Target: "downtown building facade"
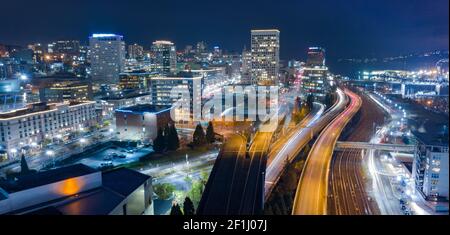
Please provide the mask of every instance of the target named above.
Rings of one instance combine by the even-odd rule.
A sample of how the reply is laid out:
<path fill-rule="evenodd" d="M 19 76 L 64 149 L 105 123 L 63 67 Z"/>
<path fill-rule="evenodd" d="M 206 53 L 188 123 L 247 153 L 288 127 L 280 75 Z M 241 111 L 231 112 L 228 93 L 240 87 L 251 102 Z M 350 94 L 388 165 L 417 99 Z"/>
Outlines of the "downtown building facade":
<path fill-rule="evenodd" d="M 93 83 L 98 84 L 116 84 L 119 79 L 119 74 L 123 71 L 124 67 L 125 59 L 125 43 L 123 40 L 123 36 L 119 35 L 111 34 L 93 34 L 89 39 L 90 52 L 91 74 L 92 79 Z"/>
<path fill-rule="evenodd" d="M 448 202 L 449 196 L 449 150 L 448 145 L 444 146 L 432 145 L 420 145 L 414 159 L 412 172 L 412 176 L 415 182 L 416 190 L 423 196 L 425 200 L 435 202 L 444 201 Z M 435 207 L 436 212 L 443 208 Z M 446 209 L 448 212 L 448 206 Z"/>
<path fill-rule="evenodd" d="M 171 122 L 170 114 L 171 106 L 159 106 L 147 104 L 139 104 L 141 105 L 130 106 L 115 110 L 116 129 L 120 141 L 140 141 L 143 143 L 150 143 L 157 137 L 157 133 L 159 129 L 163 130 L 165 126 Z"/>
<path fill-rule="evenodd" d="M 188 106 L 178 107 L 173 107 L 176 117 L 174 121 L 178 121 L 182 122 L 191 120 L 194 116 L 194 103 L 200 105 L 201 103 L 203 84 L 203 77 L 199 75 L 190 73 L 183 74 L 182 72 L 177 75 L 168 77 L 155 77 L 151 79 L 151 87 L 150 91 L 151 95 L 151 104 L 158 106 L 174 106 L 178 100 L 187 105 Z"/>
<path fill-rule="evenodd" d="M 66 132 L 74 131 L 93 126 L 97 123 L 97 115 L 95 107 L 95 102 L 90 101 L 84 102 L 76 102 L 54 103 L 48 104 L 44 102 L 40 103 L 35 103 L 27 105 L 27 107 L 6 112 L 0 114 L 0 144 L 3 149 L 8 149 L 13 156 L 20 148 L 27 146 L 37 146 L 46 138 L 50 139 L 59 134 L 63 134 Z"/>
<path fill-rule="evenodd" d="M 142 59 L 144 56 L 144 50 L 143 46 L 139 45 L 135 43 L 135 44 L 128 45 L 128 58 L 131 59 Z"/>
<path fill-rule="evenodd" d="M 174 43 L 168 41 L 164 41 L 161 40 L 153 42 L 151 49 L 153 56 L 153 71 L 163 75 L 167 75 L 172 74 L 176 72 L 176 65 L 177 61 L 176 56 L 176 49 Z"/>
<path fill-rule="evenodd" d="M 325 49 L 318 47 L 310 47 L 308 50 L 306 66 L 303 68 L 303 72 L 301 76 L 301 84 L 304 97 L 311 95 L 316 99 L 322 101 L 328 92 L 329 92 L 330 86 L 328 79 L 328 69 L 325 63 Z"/>
<path fill-rule="evenodd" d="M 251 80 L 254 85 L 278 85 L 279 81 L 279 66 L 280 60 L 279 56 L 280 40 L 280 31 L 276 29 L 269 29 L 265 30 L 251 30 Z"/>

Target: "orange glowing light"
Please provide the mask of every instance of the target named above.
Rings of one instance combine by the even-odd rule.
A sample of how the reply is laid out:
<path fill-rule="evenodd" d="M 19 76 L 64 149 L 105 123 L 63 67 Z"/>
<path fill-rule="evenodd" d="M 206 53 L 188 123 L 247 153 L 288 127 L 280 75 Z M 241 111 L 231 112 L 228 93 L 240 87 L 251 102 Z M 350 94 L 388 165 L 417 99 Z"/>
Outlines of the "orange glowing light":
<path fill-rule="evenodd" d="M 61 194 L 69 196 L 79 192 L 83 185 L 84 185 L 84 181 L 81 179 L 73 178 L 69 178 L 71 179 L 68 179 L 63 182 L 62 183 L 59 189 L 59 191 Z"/>

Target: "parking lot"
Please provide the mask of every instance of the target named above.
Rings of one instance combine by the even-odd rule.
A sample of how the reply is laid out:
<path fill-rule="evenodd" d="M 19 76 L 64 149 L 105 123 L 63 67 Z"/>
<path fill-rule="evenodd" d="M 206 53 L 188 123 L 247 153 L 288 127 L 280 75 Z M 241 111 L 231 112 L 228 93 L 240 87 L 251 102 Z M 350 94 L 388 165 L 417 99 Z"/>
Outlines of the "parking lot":
<path fill-rule="evenodd" d="M 110 167 L 114 167 L 125 164 L 131 163 L 139 160 L 139 158 L 153 152 L 151 148 L 141 148 L 129 147 L 125 148 L 114 146 L 108 148 L 100 150 L 90 154 L 87 154 L 85 158 L 77 160 L 73 163 L 81 163 L 94 168 Z"/>

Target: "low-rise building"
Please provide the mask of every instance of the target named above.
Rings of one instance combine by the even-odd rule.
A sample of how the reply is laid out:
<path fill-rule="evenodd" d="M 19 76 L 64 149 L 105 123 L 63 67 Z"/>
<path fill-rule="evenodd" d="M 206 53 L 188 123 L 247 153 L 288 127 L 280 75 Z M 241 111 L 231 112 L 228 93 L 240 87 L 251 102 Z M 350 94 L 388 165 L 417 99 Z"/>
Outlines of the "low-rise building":
<path fill-rule="evenodd" d="M 106 118 L 112 118 L 114 115 L 114 111 L 121 108 L 126 107 L 142 104 L 149 104 L 151 101 L 151 93 L 134 93 L 130 94 L 121 96 L 112 96 L 104 97 L 99 100 L 97 104 L 99 109 L 103 110 L 102 111 L 102 116 Z"/>
<path fill-rule="evenodd" d="M 0 145 L 14 154 L 18 149 L 27 145 L 38 145 L 46 138 L 51 138 L 55 135 L 66 132 L 79 130 L 81 128 L 91 127 L 97 123 L 97 114 L 95 110 L 95 102 L 92 101 L 80 102 L 71 101 L 73 102 L 55 103 L 35 103 L 27 105 L 27 107 L 6 112 L 0 114 Z"/>
<path fill-rule="evenodd" d="M 426 200 L 433 201 L 448 201 L 449 197 L 449 174 L 448 170 L 449 166 L 449 152 L 448 146 L 428 146 L 422 145 L 419 149 L 418 153 L 415 156 L 413 168 L 413 177 L 415 181 L 416 188 Z"/>
<path fill-rule="evenodd" d="M 170 114 L 171 107 L 163 106 L 157 106 L 146 104 L 142 105 L 139 105 L 118 109 L 115 112 L 116 124 L 116 129 L 119 135 L 120 140 L 150 142 L 156 138 L 158 129 L 163 128 L 171 121 Z"/>
<path fill-rule="evenodd" d="M 46 214 L 69 215 L 132 215 L 153 214 L 152 191 L 152 184 L 151 177 L 129 169 L 123 168 L 105 172 L 98 171 L 81 164 L 77 164 L 66 167 L 35 173 L 19 176 L 17 180 L 13 181 L 0 182 L 0 214 Z"/>

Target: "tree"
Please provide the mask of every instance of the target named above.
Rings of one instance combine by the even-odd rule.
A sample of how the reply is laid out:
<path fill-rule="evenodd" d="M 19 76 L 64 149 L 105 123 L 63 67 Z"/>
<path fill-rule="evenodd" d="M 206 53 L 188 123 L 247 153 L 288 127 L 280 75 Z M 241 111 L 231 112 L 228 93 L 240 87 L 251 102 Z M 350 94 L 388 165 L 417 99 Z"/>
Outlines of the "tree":
<path fill-rule="evenodd" d="M 331 93 L 327 93 L 325 97 L 325 101 L 324 101 L 326 106 L 330 107 L 331 106 L 333 101 L 333 97 Z"/>
<path fill-rule="evenodd" d="M 311 94 L 307 96 L 307 102 L 306 100 L 308 108 L 311 109 L 312 109 L 313 105 L 314 97 L 313 98 L 312 94 Z"/>
<path fill-rule="evenodd" d="M 22 154 L 21 159 L 21 174 L 24 175 L 30 173 L 30 169 L 29 168 L 24 154 Z"/>
<path fill-rule="evenodd" d="M 180 143 L 178 135 L 177 130 L 174 124 L 171 124 L 168 131 L 167 142 L 167 148 L 170 150 L 176 150 L 180 147 Z"/>
<path fill-rule="evenodd" d="M 210 122 L 208 124 L 206 132 L 206 139 L 208 143 L 213 143 L 215 140 L 215 136 L 213 124 L 210 120 Z"/>
<path fill-rule="evenodd" d="M 203 145 L 206 141 L 205 133 L 200 123 L 198 124 L 197 124 L 196 128 L 193 134 L 193 144 L 194 146 L 198 146 Z"/>
<path fill-rule="evenodd" d="M 192 201 L 189 197 L 185 197 L 184 204 L 183 202 L 183 207 L 184 215 L 194 215 L 195 211 L 193 202 Z"/>
<path fill-rule="evenodd" d="M 170 215 L 183 215 L 183 214 L 180 207 L 177 203 L 174 203 L 172 206 L 170 213 Z"/>
<path fill-rule="evenodd" d="M 160 199 L 165 200 L 169 199 L 173 194 L 173 193 L 175 190 L 175 186 L 171 184 L 167 183 L 162 183 L 164 184 L 157 184 L 153 186 L 154 191 L 155 193 Z"/>
<path fill-rule="evenodd" d="M 164 138 L 162 129 L 158 128 L 157 135 L 157 136 L 153 142 L 153 148 L 156 153 L 161 153 L 165 150 L 166 144 L 165 138 Z"/>
<path fill-rule="evenodd" d="M 295 99 L 295 103 L 294 107 L 293 112 L 297 113 L 298 111 L 299 113 L 302 106 L 302 104 L 300 98 L 301 97 L 296 97 Z"/>
<path fill-rule="evenodd" d="M 163 131 L 163 135 L 166 141 L 167 144 L 169 140 L 170 129 L 168 124 L 166 123 L 164 126 Z"/>

